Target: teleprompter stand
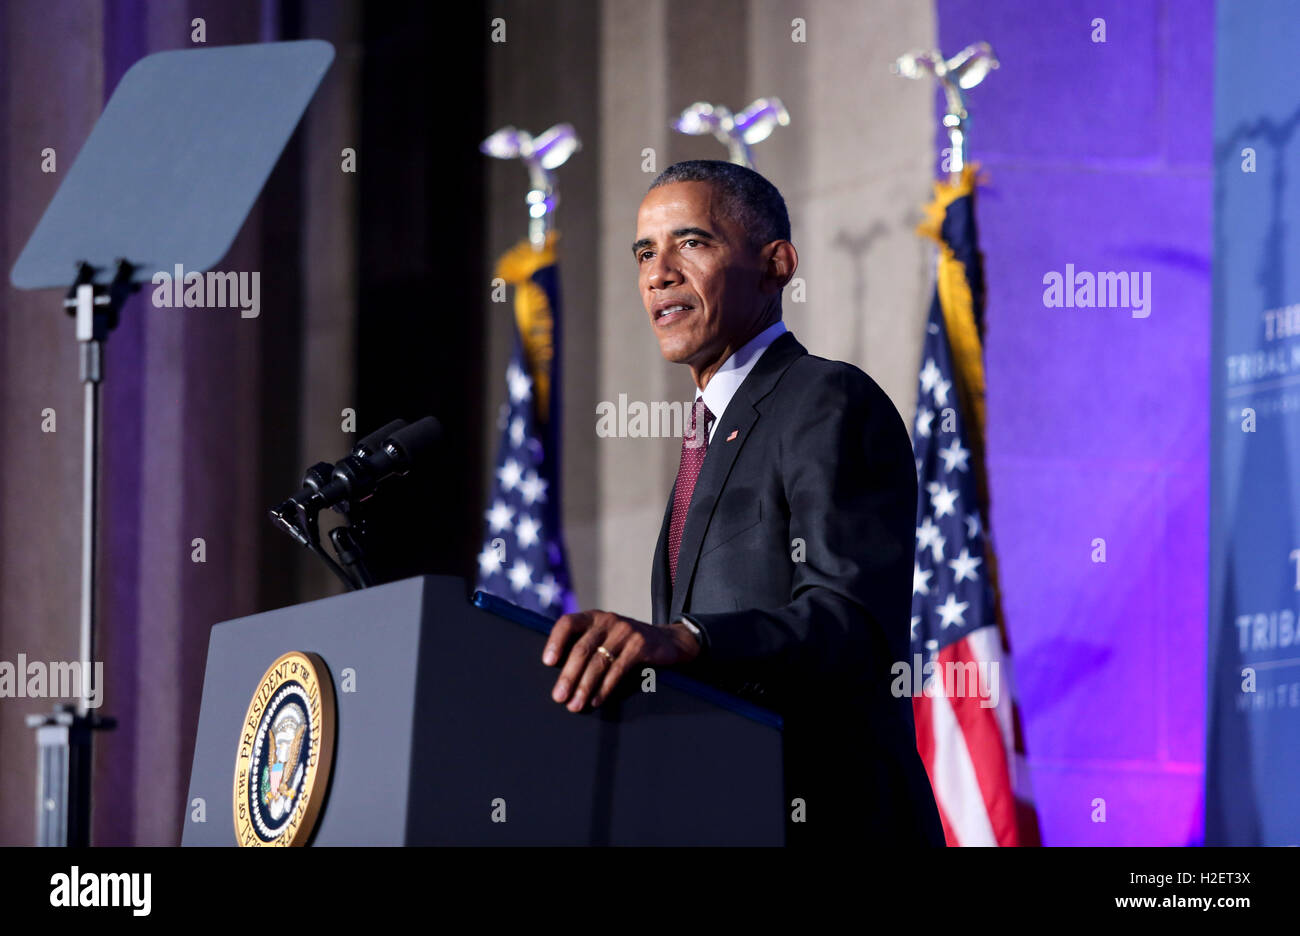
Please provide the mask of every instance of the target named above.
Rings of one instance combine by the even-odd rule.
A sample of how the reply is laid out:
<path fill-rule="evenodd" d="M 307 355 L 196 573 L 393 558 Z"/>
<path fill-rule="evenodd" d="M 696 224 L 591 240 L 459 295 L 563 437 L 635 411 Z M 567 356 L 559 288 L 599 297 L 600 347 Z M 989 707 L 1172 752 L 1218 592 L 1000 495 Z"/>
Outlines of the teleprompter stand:
<path fill-rule="evenodd" d="M 66 288 L 69 269 L 77 272 L 64 304 L 75 316 L 84 391 L 83 504 L 79 659 L 85 673 L 76 705 L 59 705 L 52 714 L 28 718 L 38 740 L 36 839 L 38 845 L 90 845 L 90 838 L 93 732 L 113 726 L 113 720 L 88 710 L 97 618 L 96 575 L 100 401 L 104 372 L 104 346 L 127 298 L 158 271 L 203 274 L 224 258 L 333 58 L 333 46 L 320 40 L 161 52 L 141 60 L 126 72 L 12 270 L 11 281 L 19 289 Z"/>
<path fill-rule="evenodd" d="M 80 378 L 84 385 L 81 589 L 79 638 L 80 662 L 94 661 L 96 601 L 95 550 L 97 544 L 99 441 L 103 348 L 108 335 L 117 324 L 123 302 L 139 286 L 132 282 L 133 265 L 121 259 L 109 286 L 94 285 L 95 267 L 80 261 L 76 278 L 63 304 L 75 320 L 75 334 L 80 347 Z M 114 728 L 115 720 L 89 711 L 91 666 L 82 671 L 81 694 L 75 705 L 61 705 L 50 715 L 28 716 L 27 725 L 36 730 L 38 746 L 36 844 L 86 846 L 90 843 L 90 795 L 92 775 L 93 731 Z"/>

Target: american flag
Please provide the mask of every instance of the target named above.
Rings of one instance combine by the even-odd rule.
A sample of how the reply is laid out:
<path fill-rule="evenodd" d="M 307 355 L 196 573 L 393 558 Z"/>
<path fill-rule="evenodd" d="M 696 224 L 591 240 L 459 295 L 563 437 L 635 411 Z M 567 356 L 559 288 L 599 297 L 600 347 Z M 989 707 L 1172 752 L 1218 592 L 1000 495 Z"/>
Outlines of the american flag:
<path fill-rule="evenodd" d="M 497 273 L 515 287 L 515 343 L 506 372 L 507 400 L 502 405 L 498 423 L 501 433 L 493 480 L 486 507 L 484 545 L 478 556 L 478 588 L 552 618 L 576 610 L 560 526 L 558 396 L 555 363 L 558 357 L 559 294 L 553 231 L 544 251 L 537 251 L 526 241 L 507 253 L 499 264 Z"/>
<path fill-rule="evenodd" d="M 1011 676 L 1011 658 L 1002 621 L 994 558 L 987 526 L 989 512 L 984 465 L 984 386 L 982 356 L 983 279 L 974 226 L 974 170 L 968 166 L 957 185 L 936 182 L 936 196 L 919 231 L 940 242 L 938 281 L 924 340 L 913 439 L 919 486 L 911 627 L 913 665 L 926 673 L 922 693 L 913 693 L 918 749 L 928 771 L 949 845 L 1035 845 L 1040 843 Z"/>

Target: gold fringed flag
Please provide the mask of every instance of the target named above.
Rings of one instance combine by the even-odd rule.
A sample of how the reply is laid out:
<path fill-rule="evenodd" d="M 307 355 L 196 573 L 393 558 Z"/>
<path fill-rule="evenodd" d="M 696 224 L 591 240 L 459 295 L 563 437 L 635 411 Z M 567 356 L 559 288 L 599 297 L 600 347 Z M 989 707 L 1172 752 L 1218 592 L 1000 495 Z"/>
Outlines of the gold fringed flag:
<path fill-rule="evenodd" d="M 911 627 L 913 659 L 924 675 L 923 690 L 913 695 L 918 747 L 929 774 L 949 845 L 1040 845 L 1036 812 L 1032 799 L 989 524 L 991 512 L 985 458 L 985 387 L 983 363 L 984 280 L 974 214 L 975 167 L 967 164 L 957 184 L 939 182 L 918 233 L 938 242 L 939 250 L 936 285 L 925 336 L 913 438 L 919 486 Z"/>
<path fill-rule="evenodd" d="M 515 289 L 515 343 L 506 375 L 508 397 L 500 416 L 501 433 L 492 492 L 487 500 L 484 546 L 478 557 L 478 588 L 550 617 L 576 610 L 561 527 L 559 442 L 560 382 L 557 378 L 560 341 L 560 299 L 556 248 L 557 232 L 551 231 L 541 251 L 526 240 L 508 251 L 499 262 L 496 273 Z"/>

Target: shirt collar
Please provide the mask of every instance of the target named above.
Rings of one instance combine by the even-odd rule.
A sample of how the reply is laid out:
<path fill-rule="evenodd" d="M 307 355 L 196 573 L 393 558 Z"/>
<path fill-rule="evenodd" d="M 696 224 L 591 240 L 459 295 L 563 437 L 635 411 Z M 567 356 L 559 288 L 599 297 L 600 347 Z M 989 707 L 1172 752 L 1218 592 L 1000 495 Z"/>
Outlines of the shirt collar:
<path fill-rule="evenodd" d="M 710 431 L 710 439 L 729 402 L 763 353 L 772 342 L 787 330 L 783 321 L 779 320 L 762 331 L 730 356 L 710 379 L 703 391 L 696 389 L 696 400 L 702 396 L 706 405 L 715 418 Z"/>

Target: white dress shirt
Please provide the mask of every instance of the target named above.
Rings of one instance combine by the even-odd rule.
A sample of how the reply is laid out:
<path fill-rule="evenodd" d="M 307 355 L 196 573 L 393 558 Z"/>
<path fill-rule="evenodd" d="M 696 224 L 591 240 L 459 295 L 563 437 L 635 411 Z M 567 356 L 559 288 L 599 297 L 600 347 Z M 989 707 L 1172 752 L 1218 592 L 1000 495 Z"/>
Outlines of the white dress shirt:
<path fill-rule="evenodd" d="M 714 416 L 709 438 L 710 443 L 729 402 L 755 364 L 770 344 L 787 330 L 783 321 L 779 320 L 753 338 L 730 356 L 710 379 L 703 391 L 696 389 L 696 401 L 703 397 L 705 404 Z"/>

